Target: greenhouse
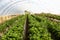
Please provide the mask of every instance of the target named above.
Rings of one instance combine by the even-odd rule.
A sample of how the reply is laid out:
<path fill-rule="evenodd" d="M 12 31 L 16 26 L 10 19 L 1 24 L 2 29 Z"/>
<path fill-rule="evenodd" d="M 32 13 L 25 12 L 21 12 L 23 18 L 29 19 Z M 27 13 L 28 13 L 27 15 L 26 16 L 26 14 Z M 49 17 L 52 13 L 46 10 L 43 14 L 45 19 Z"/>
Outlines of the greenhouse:
<path fill-rule="evenodd" d="M 59 4 L 60 6 L 60 1 L 58 0 L 0 0 L 0 40 L 60 40 L 60 7 Z"/>

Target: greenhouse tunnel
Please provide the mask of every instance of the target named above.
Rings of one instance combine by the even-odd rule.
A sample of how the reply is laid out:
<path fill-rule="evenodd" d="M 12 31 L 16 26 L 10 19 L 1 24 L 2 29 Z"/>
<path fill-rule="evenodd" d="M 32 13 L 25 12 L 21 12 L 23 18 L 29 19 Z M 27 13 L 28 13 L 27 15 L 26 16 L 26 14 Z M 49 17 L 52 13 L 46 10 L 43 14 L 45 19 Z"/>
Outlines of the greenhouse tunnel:
<path fill-rule="evenodd" d="M 0 0 L 0 40 L 60 40 L 60 1 L 58 0 Z"/>

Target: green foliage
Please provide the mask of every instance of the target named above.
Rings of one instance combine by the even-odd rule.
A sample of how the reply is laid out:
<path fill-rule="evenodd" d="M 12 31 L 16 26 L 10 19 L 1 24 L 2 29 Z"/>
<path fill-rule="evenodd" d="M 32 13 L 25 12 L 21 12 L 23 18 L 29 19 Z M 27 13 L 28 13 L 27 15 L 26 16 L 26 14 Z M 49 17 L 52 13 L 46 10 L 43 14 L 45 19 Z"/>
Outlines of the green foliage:
<path fill-rule="evenodd" d="M 25 18 L 23 15 L 21 18 L 17 18 L 19 19 L 15 22 L 13 23 L 15 24 L 11 25 L 11 28 L 2 36 L 2 40 L 23 40 L 23 29 L 24 25 L 23 27 Z"/>
<path fill-rule="evenodd" d="M 59 40 L 60 38 L 60 22 L 51 21 L 51 20 L 47 18 L 51 18 L 55 19 L 60 20 L 60 16 L 50 14 L 46 14 L 42 13 L 44 14 L 36 15 L 25 14 L 25 16 L 20 16 L 10 20 L 5 23 L 0 25 L 0 30 L 3 31 L 1 30 L 7 27 L 11 26 L 11 28 L 5 33 L 4 34 L 2 37 L 2 40 L 23 40 L 23 31 L 25 30 L 23 30 L 26 17 L 28 16 L 29 21 L 28 25 L 29 23 L 29 31 L 28 29 L 29 33 L 28 38 L 31 40 L 55 40 L 53 39 Z M 30 12 L 25 12 L 28 13 Z"/>
<path fill-rule="evenodd" d="M 1 24 L 0 25 L 0 32 L 5 31 L 3 30 L 13 24 L 17 19 L 18 21 L 18 19 L 20 16 L 13 18 Z M 21 17 L 22 17 L 22 16 L 21 15 Z"/>
<path fill-rule="evenodd" d="M 31 16 L 29 16 L 29 28 L 30 26 L 29 32 L 29 36 L 30 40 L 54 40 L 52 39 L 51 39 L 51 35 L 48 31 L 46 27 L 47 26 L 42 24 L 44 24 L 43 21 L 43 19 L 39 19 L 42 20 L 42 21 L 39 22 L 38 20 Z"/>

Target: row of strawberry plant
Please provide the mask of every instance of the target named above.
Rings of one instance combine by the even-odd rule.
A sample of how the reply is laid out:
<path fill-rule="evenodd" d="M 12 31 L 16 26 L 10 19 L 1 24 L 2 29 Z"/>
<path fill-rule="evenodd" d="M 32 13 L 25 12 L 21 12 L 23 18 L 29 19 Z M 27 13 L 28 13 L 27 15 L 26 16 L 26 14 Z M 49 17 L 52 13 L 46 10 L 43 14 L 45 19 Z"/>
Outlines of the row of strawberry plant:
<path fill-rule="evenodd" d="M 47 24 L 48 28 L 47 26 L 48 30 L 55 36 L 56 40 L 59 40 L 60 38 L 60 23 L 49 20 L 48 22 L 48 26 Z"/>
<path fill-rule="evenodd" d="M 24 16 L 20 18 L 12 25 L 11 24 L 11 28 L 2 36 L 2 40 L 23 40 L 23 30 L 25 18 L 25 16 Z"/>
<path fill-rule="evenodd" d="M 18 16 L 18 17 L 13 18 L 1 24 L 0 25 L 0 32 L 4 31 L 5 29 L 6 28 L 13 24 L 16 20 L 18 20 L 19 17 L 23 17 L 22 16 Z"/>
<path fill-rule="evenodd" d="M 43 19 L 40 19 L 40 21 L 39 23 L 34 17 L 30 16 L 29 17 L 29 36 L 30 40 L 54 40 L 52 39 L 51 39 L 51 35 L 48 31 L 43 23 L 43 21 L 41 21 Z"/>
<path fill-rule="evenodd" d="M 49 20 L 46 16 L 43 17 L 41 16 L 38 16 L 38 20 L 39 19 L 42 17 L 42 19 L 44 19 L 44 17 L 46 21 L 46 25 L 47 29 L 51 32 L 52 35 L 53 33 L 53 37 L 54 36 L 56 40 L 59 40 L 60 38 L 60 23 Z"/>
<path fill-rule="evenodd" d="M 40 16 L 44 16 L 55 19 L 60 20 L 60 16 L 52 14 L 47 13 L 49 14 L 42 13 L 38 15 Z"/>

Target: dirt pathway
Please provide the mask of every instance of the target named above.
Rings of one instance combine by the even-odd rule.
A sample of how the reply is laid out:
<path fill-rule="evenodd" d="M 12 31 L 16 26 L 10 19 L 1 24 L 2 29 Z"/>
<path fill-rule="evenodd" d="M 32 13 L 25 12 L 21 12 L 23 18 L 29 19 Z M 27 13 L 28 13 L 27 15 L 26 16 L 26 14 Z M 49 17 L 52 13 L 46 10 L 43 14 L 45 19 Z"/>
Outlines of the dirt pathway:
<path fill-rule="evenodd" d="M 47 17 L 49 20 L 56 22 L 60 22 L 60 20 L 51 18 Z"/>

